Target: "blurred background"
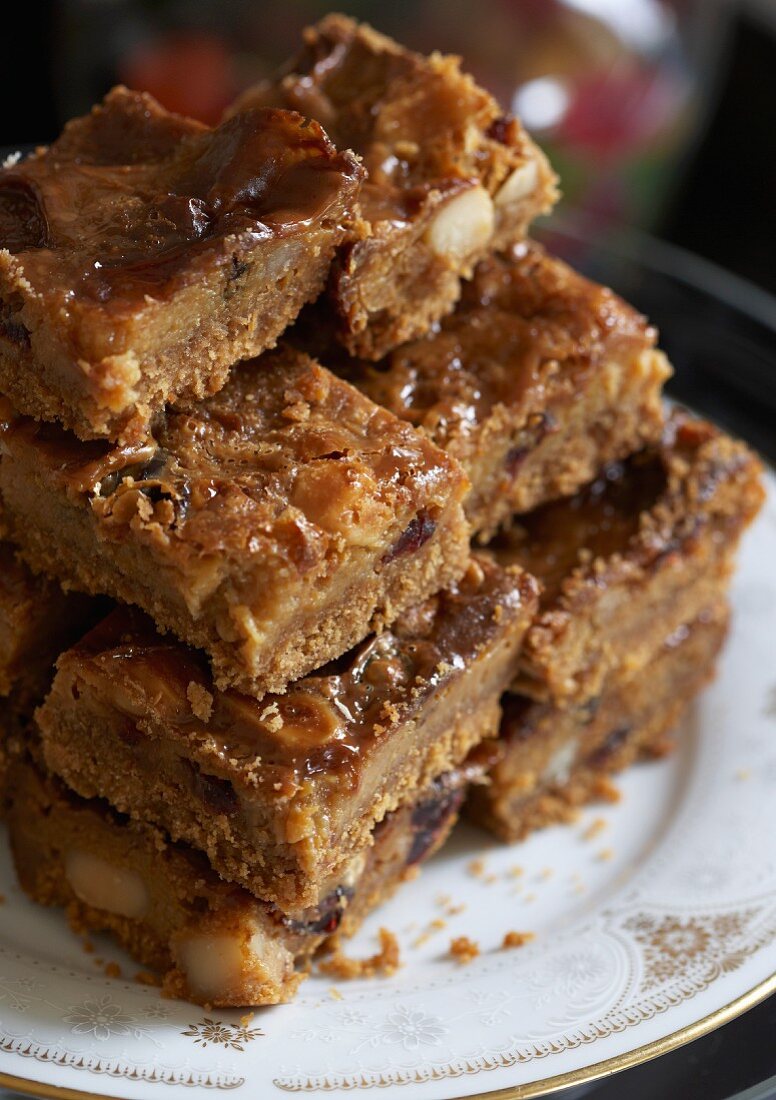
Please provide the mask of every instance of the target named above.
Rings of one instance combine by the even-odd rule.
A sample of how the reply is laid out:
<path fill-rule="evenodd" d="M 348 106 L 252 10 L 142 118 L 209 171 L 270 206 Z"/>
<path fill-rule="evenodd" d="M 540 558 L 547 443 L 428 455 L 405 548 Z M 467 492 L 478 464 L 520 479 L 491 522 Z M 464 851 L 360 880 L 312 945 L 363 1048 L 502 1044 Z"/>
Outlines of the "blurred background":
<path fill-rule="evenodd" d="M 0 140 L 2 146 L 50 141 L 67 118 L 84 111 L 116 81 L 151 92 L 167 107 L 212 123 L 236 93 L 294 53 L 302 27 L 333 7 L 367 20 L 420 51 L 438 49 L 463 55 L 467 66 L 505 105 L 514 109 L 547 149 L 564 183 L 562 214 L 581 221 L 587 232 L 603 237 L 625 225 L 645 229 L 707 257 L 775 291 L 776 193 L 776 0 L 389 0 L 340 1 L 310 0 L 61 0 L 14 6 L 13 29 L 6 23 L 0 80 L 5 104 Z"/>

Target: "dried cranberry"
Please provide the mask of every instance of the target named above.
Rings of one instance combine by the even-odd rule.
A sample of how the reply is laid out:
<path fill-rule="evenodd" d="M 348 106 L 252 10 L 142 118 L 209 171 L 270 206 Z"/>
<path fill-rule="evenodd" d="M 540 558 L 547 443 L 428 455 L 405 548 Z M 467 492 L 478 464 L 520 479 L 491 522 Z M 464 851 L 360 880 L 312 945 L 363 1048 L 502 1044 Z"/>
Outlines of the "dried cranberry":
<path fill-rule="evenodd" d="M 507 144 L 514 126 L 514 121 L 512 116 L 506 115 L 498 118 L 491 124 L 488 130 L 488 137 L 502 144 Z"/>
<path fill-rule="evenodd" d="M 421 510 L 413 519 L 391 548 L 383 557 L 383 563 L 387 564 L 399 557 L 416 552 L 421 546 L 431 538 L 436 529 L 436 523 L 425 510 Z"/>
<path fill-rule="evenodd" d="M 446 825 L 459 809 L 464 798 L 465 786 L 452 788 L 438 787 L 438 792 L 418 803 L 413 811 L 411 820 L 414 833 L 406 863 L 410 866 L 421 861 L 435 845 Z"/>
<path fill-rule="evenodd" d="M 507 453 L 504 464 L 507 472 L 512 478 L 516 475 L 529 453 L 534 448 L 549 434 L 557 430 L 557 421 L 552 413 L 546 412 L 537 416 L 530 422 L 531 442 L 525 445 L 511 448 Z"/>
<path fill-rule="evenodd" d="M 529 447 L 524 446 L 511 448 L 507 453 L 505 461 L 505 468 L 508 474 L 513 477 L 517 474 L 519 470 L 530 451 Z"/>
<path fill-rule="evenodd" d="M 298 920 L 287 917 L 283 917 L 283 922 L 286 927 L 295 932 L 312 935 L 331 935 L 338 929 L 347 903 L 353 896 L 354 892 L 352 887 L 340 885 L 322 900 L 318 906 L 308 911 L 308 918 L 304 920 Z"/>
<path fill-rule="evenodd" d="M 207 809 L 215 813 L 231 816 L 237 812 L 239 804 L 237 795 L 232 784 L 228 780 L 201 772 L 196 763 L 190 762 L 193 792 L 200 798 Z"/>
<path fill-rule="evenodd" d="M 610 733 L 600 747 L 588 758 L 590 763 L 595 766 L 603 765 L 624 745 L 632 731 L 630 725 L 617 728 Z"/>

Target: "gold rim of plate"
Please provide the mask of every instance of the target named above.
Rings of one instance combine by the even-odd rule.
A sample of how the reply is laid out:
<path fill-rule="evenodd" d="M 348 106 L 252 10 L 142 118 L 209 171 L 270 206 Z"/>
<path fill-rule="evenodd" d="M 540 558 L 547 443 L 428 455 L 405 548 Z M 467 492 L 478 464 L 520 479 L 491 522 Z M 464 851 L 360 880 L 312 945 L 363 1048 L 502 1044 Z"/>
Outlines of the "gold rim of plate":
<path fill-rule="evenodd" d="M 522 1085 L 510 1086 L 489 1091 L 466 1094 L 459 1100 L 528 1100 L 577 1085 L 587 1083 L 645 1063 L 706 1035 L 715 1029 L 729 1022 L 776 993 L 776 972 L 737 998 L 698 1020 L 663 1037 L 624 1053 L 569 1072 Z M 54 1100 L 115 1100 L 116 1094 L 108 1094 L 42 1083 L 0 1071 L 0 1087 L 11 1089 L 24 1095 Z"/>

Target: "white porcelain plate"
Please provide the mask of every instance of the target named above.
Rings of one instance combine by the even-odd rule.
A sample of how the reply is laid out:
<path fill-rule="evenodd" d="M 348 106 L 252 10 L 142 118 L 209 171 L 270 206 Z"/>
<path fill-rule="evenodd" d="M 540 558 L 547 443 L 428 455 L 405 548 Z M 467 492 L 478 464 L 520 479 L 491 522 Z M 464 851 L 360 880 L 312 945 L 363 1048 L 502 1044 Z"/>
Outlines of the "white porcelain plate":
<path fill-rule="evenodd" d="M 359 1090 L 382 1100 L 448 1100 L 506 1089 L 509 1096 L 522 1096 L 633 1064 L 719 1025 L 776 987 L 776 482 L 771 477 L 768 506 L 744 543 L 734 594 L 734 625 L 717 680 L 692 709 L 673 757 L 634 768 L 621 779 L 622 802 L 588 808 L 573 826 L 550 829 L 517 846 L 500 846 L 466 826 L 416 880 L 370 920 L 348 950 L 354 955 L 370 953 L 381 924 L 397 933 L 404 963 L 394 978 L 335 983 L 319 976 L 307 980 L 295 1004 L 256 1011 L 252 1018 L 161 1000 L 156 990 L 132 982 L 136 967 L 106 942 L 98 941 L 96 955 L 119 963 L 126 978 L 107 978 L 57 911 L 38 910 L 21 896 L 4 855 L 0 920 L 0 1081 L 22 1090 L 50 1086 L 99 1096 L 197 1100 L 227 1091 L 256 1100 L 296 1093 L 342 1095 Z M 447 955 L 451 938 L 461 934 L 478 942 L 480 956 L 464 967 Z M 535 932 L 535 940 L 520 949 L 499 949 L 506 931 Z"/>

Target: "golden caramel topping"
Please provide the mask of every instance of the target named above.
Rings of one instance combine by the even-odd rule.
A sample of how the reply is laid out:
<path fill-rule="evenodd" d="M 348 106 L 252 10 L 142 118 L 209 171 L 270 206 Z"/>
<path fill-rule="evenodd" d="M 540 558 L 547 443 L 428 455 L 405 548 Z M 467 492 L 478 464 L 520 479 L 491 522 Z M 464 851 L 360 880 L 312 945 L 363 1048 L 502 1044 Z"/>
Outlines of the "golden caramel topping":
<path fill-rule="evenodd" d="M 0 246 L 24 257 L 24 274 L 34 286 L 52 282 L 62 293 L 62 306 L 70 311 L 80 302 L 117 310 L 142 302 L 146 294 L 158 299 L 199 278 L 212 263 L 231 263 L 230 241 L 247 236 L 258 241 L 303 230 L 347 195 L 354 199 L 364 172 L 350 153 L 338 153 L 318 124 L 289 111 L 259 108 L 245 112 L 214 130 L 163 111 L 152 98 L 118 87 L 89 115 L 69 123 L 58 142 L 0 173 Z"/>
<path fill-rule="evenodd" d="M 66 656 L 75 676 L 87 679 L 110 707 L 125 715 L 138 730 L 163 727 L 166 733 L 203 743 L 246 782 L 281 793 L 310 776 L 344 772 L 355 784 L 361 758 L 398 724 L 408 721 L 430 692 L 461 674 L 480 650 L 490 645 L 522 612 L 523 600 L 535 598 L 533 580 L 503 571 L 485 555 L 457 585 L 427 601 L 422 610 L 403 619 L 297 683 L 285 694 L 264 695 L 260 702 L 232 691 L 216 692 L 203 655 L 155 632 L 152 623 L 139 612 L 123 608 L 114 612 Z M 206 691 L 209 702 L 206 714 L 200 705 Z M 496 606 L 504 609 L 499 623 L 493 613 Z M 471 767 L 482 770 L 481 764 L 473 758 Z"/>

